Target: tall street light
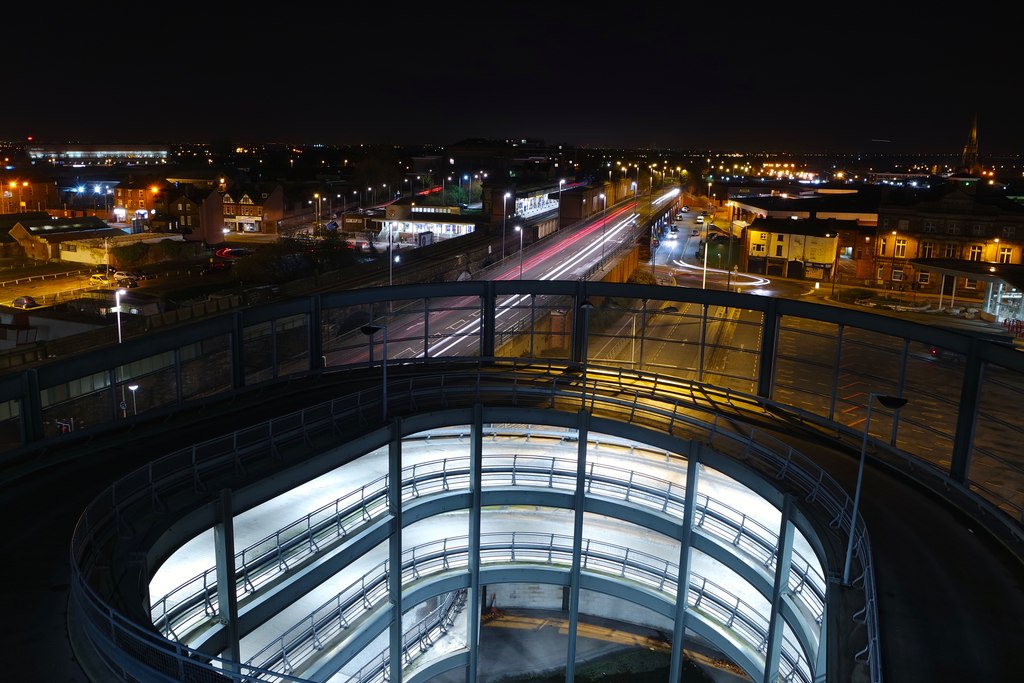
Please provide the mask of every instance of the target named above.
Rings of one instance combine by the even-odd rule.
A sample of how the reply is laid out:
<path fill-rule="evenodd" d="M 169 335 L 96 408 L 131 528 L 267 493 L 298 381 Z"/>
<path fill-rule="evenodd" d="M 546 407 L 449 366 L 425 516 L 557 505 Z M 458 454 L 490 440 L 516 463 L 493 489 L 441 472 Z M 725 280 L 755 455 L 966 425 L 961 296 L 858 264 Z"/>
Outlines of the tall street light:
<path fill-rule="evenodd" d="M 603 192 L 599 195 L 603 202 L 602 221 L 602 251 L 601 262 L 602 268 L 604 264 L 605 250 L 605 240 L 606 216 L 606 196 Z"/>
<path fill-rule="evenodd" d="M 121 297 L 127 293 L 125 289 L 120 288 L 115 291 L 115 299 L 116 321 L 118 340 L 118 344 L 122 344 L 121 311 Z M 122 417 L 125 418 L 127 414 L 127 407 L 124 384 L 121 384 L 122 394 L 120 405 L 122 412 Z"/>
<path fill-rule="evenodd" d="M 876 393 L 870 393 L 868 398 L 864 432 L 861 449 L 852 510 L 850 520 L 850 530 L 844 565 L 842 585 L 849 585 L 849 579 L 858 511 L 869 434 L 873 403 L 876 398 L 882 406 L 890 410 L 898 412 L 907 402 L 906 398 Z"/>
<path fill-rule="evenodd" d="M 387 327 L 383 324 L 369 323 L 364 325 L 360 328 L 362 332 L 370 338 L 370 362 L 373 363 L 373 335 L 381 331 L 383 344 L 382 349 L 382 419 L 386 421 L 387 417 L 387 367 L 388 363 L 387 352 Z"/>
<path fill-rule="evenodd" d="M 505 192 L 503 198 L 503 212 L 502 235 L 502 254 L 501 258 L 504 259 L 505 257 L 506 226 L 507 210 L 506 208 L 507 200 L 512 194 L 508 192 Z"/>
<path fill-rule="evenodd" d="M 318 193 L 314 193 L 314 197 L 316 209 L 316 215 L 314 219 L 312 227 L 314 235 L 318 234 L 318 223 L 320 218 L 322 214 L 321 207 L 322 207 L 321 200 L 321 195 Z"/>
<path fill-rule="evenodd" d="M 389 271 L 389 286 L 393 285 L 393 262 L 394 264 L 393 245 L 394 242 L 392 228 L 393 222 L 388 220 L 388 234 L 389 242 L 388 249 Z"/>
<path fill-rule="evenodd" d="M 586 410 L 586 394 L 587 378 L 589 335 L 589 316 L 590 312 L 594 307 L 593 303 L 588 299 L 584 299 L 578 308 L 583 317 L 582 334 L 583 339 L 579 345 L 582 365 L 582 383 L 580 392 L 581 396 L 581 408 Z"/>
<path fill-rule="evenodd" d="M 557 217 L 556 230 L 560 229 L 561 197 L 563 187 L 565 183 L 565 179 L 559 179 L 559 189 L 558 200 Z"/>
<path fill-rule="evenodd" d="M 709 228 L 710 218 L 704 221 L 704 242 L 703 246 L 704 250 L 702 282 L 702 290 L 707 288 L 706 287 L 708 260 L 708 253 L 709 243 L 708 239 L 709 235 Z"/>
<path fill-rule="evenodd" d="M 519 233 L 520 249 L 520 261 L 519 276 L 519 280 L 522 280 L 523 272 L 523 238 L 524 232 L 521 226 L 516 225 L 514 228 L 515 231 Z"/>
<path fill-rule="evenodd" d="M 127 293 L 126 289 L 120 288 L 115 291 L 115 300 L 116 322 L 118 338 L 118 344 L 122 343 L 121 312 L 121 297 Z"/>

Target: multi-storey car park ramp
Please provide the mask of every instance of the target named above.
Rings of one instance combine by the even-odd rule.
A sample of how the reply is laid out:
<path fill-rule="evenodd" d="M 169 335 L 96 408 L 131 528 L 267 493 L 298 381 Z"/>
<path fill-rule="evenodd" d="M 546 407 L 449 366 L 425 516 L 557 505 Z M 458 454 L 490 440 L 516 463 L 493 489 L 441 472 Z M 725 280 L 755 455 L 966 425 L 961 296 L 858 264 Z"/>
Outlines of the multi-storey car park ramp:
<path fill-rule="evenodd" d="M 835 676 L 848 679 L 858 667 L 877 668 L 870 605 L 873 586 L 866 532 L 859 532 L 857 586 L 847 590 L 861 609 L 851 614 L 825 576 L 842 556 L 850 508 L 846 493 L 817 466 L 763 430 L 720 415 L 761 411 L 757 401 L 668 381 L 661 397 L 605 379 L 590 382 L 585 396 L 580 383 L 530 369 L 489 373 L 452 370 L 442 376 L 421 376 L 390 393 L 388 422 L 381 426 L 376 387 L 169 455 L 115 485 L 87 511 L 74 543 L 83 572 L 76 591 L 91 641 L 113 665 L 139 679 L 155 673 L 188 679 L 207 669 L 238 680 L 328 680 L 386 680 L 393 666 L 403 668 L 405 680 L 428 680 L 445 671 L 479 666 L 479 618 L 469 619 L 460 649 L 424 648 L 450 620 L 453 608 L 481 615 L 481 586 L 548 583 L 565 591 L 570 623 L 592 609 L 672 632 L 673 667 L 679 667 L 688 633 L 712 645 L 751 676 L 813 682 L 831 667 Z M 232 520 L 308 480 L 331 473 L 349 486 L 337 499 L 306 509 L 239 551 Z M 173 558 L 175 548 L 212 528 L 217 557 L 234 556 L 235 562 L 217 562 L 163 594 L 150 594 L 143 568 Z M 825 644 L 832 628 L 857 635 L 862 650 L 843 653 Z M 368 478 L 358 460 L 386 448 L 386 474 Z M 300 602 L 316 606 L 283 626 L 280 612 Z M 418 413 L 414 407 L 433 397 L 445 410 Z M 438 537 L 459 511 L 461 531 Z M 348 568 L 373 554 L 381 556 L 356 571 Z M 113 604 L 126 620 L 110 619 Z M 742 510 L 729 503 L 739 490 Z M 575 662 L 571 638 L 566 662 Z"/>
<path fill-rule="evenodd" d="M 328 676 L 371 678 L 400 670 L 414 680 L 479 670 L 480 617 L 496 594 L 507 608 L 519 593 L 527 607 L 556 605 L 574 637 L 591 615 L 614 614 L 665 632 L 677 671 L 685 644 L 707 642 L 755 678 L 773 680 L 935 680 L 968 672 L 1000 681 L 1013 666 L 1010 629 L 1022 597 L 1010 587 L 1020 574 L 1021 516 L 1020 406 L 1024 361 L 1014 348 L 976 336 L 807 302 L 683 288 L 576 282 L 505 281 L 434 284 L 338 292 L 240 310 L 45 364 L 0 385 L 0 433 L 7 469 L 61 467 L 71 458 L 103 457 L 113 439 L 135 435 L 137 469 L 108 486 L 83 512 L 72 539 L 71 621 L 78 657 L 115 680 L 327 680 Z M 562 666 L 582 659 L 583 638 L 567 639 Z M 330 497 L 310 496 L 305 486 L 334 475 Z M 859 510 L 854 502 L 858 457 L 867 464 Z M 907 400 L 898 412 L 870 402 L 882 394 Z M 70 417 L 89 426 L 67 434 L 49 430 Z M 209 538 L 207 556 L 187 553 L 196 537 Z M 268 524 L 247 521 L 287 500 Z M 936 626 L 950 613 L 983 621 Z M 881 532 L 886 553 L 873 552 Z M 445 452 L 431 457 L 428 442 Z"/>

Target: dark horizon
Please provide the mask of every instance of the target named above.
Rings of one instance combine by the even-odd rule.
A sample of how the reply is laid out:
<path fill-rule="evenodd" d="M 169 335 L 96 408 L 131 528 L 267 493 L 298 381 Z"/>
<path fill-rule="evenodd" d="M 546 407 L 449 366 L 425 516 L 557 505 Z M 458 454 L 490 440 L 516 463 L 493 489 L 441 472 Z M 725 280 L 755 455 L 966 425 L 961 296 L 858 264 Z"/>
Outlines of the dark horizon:
<path fill-rule="evenodd" d="M 886 146 L 896 154 L 960 153 L 976 119 L 979 155 L 1000 156 L 1024 151 L 1024 132 L 1018 124 L 1016 89 L 1008 76 L 1017 62 L 1013 21 L 976 3 L 968 16 L 862 3 L 838 19 L 821 17 L 818 4 L 744 8 L 741 13 L 712 8 L 659 9 L 598 3 L 586 7 L 500 1 L 486 5 L 455 3 L 433 10 L 409 10 L 362 5 L 267 17 L 240 9 L 246 20 L 189 16 L 170 21 L 162 6 L 131 6 L 131 12 L 80 6 L 44 15 L 39 7 L 13 7 L 10 25 L 39 29 L 10 32 L 7 53 L 24 56 L 8 72 L 0 139 L 136 141 L 156 138 L 170 143 L 279 140 L 289 144 L 447 146 L 464 138 L 531 139 L 579 148 L 858 154 Z"/>

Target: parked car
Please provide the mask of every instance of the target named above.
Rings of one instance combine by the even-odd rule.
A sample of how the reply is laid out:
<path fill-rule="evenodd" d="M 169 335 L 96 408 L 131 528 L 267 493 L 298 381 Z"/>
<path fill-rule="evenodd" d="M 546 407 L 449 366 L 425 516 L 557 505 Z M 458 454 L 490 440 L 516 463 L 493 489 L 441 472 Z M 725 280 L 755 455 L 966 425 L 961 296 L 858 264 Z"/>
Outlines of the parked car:
<path fill-rule="evenodd" d="M 126 271 L 128 276 L 137 280 L 146 280 L 156 278 L 155 274 L 151 273 L 151 272 L 136 268 Z"/>
<path fill-rule="evenodd" d="M 40 305 L 32 296 L 24 295 L 13 298 L 11 305 L 12 307 L 25 309 L 37 307 Z"/>
<path fill-rule="evenodd" d="M 108 287 L 113 286 L 116 282 L 112 275 L 108 275 L 104 273 L 94 273 L 90 277 L 88 282 L 90 285 Z"/>
<path fill-rule="evenodd" d="M 118 287 L 123 288 L 133 288 L 138 287 L 138 280 L 132 277 L 123 276 L 115 278 L 115 282 Z"/>
<path fill-rule="evenodd" d="M 704 216 L 700 215 L 698 217 L 697 215 L 696 222 L 699 224 L 703 224 L 704 222 Z"/>

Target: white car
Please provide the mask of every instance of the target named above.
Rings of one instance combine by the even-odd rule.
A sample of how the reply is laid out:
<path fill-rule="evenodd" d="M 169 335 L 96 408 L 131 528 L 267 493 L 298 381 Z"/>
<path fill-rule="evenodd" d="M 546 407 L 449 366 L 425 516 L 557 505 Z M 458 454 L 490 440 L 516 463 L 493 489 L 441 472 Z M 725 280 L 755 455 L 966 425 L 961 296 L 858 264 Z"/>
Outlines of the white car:
<path fill-rule="evenodd" d="M 703 224 L 704 222 L 704 217 L 699 215 L 698 217 L 697 215 L 696 222 L 699 224 Z"/>

